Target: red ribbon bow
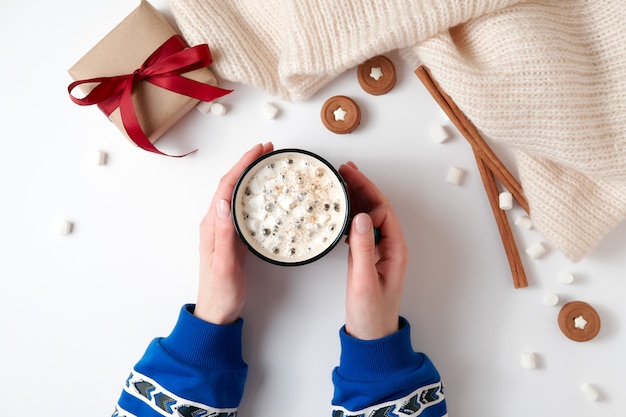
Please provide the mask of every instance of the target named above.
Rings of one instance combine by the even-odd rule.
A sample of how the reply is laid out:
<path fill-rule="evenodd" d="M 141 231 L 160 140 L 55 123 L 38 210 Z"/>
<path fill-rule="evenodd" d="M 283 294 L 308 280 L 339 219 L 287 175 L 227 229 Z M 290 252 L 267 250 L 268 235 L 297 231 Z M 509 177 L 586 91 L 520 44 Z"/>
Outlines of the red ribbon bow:
<path fill-rule="evenodd" d="M 133 142 L 142 149 L 159 154 L 170 156 L 158 150 L 150 141 L 142 129 L 137 118 L 132 98 L 133 85 L 141 81 L 146 81 L 165 89 L 203 101 L 210 101 L 228 94 L 233 91 L 209 85 L 180 76 L 180 74 L 211 65 L 212 59 L 208 45 L 203 44 L 188 48 L 183 39 L 178 35 L 174 35 L 158 48 L 153 54 L 149 56 L 139 69 L 130 74 L 110 77 L 100 77 L 84 80 L 75 81 L 68 86 L 68 92 L 73 102 L 80 105 L 91 105 L 95 104 L 108 116 L 119 106 L 124 128 Z M 99 83 L 85 98 L 78 98 L 72 95 L 74 88 L 85 83 Z"/>

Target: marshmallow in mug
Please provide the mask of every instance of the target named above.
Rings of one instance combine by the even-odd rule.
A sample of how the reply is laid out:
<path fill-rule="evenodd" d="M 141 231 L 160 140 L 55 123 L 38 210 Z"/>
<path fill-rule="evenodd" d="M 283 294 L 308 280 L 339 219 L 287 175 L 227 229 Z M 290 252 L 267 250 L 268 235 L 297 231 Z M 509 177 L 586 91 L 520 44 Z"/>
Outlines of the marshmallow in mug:
<path fill-rule="evenodd" d="M 239 233 L 254 252 L 271 261 L 283 264 L 302 264 L 316 259 L 333 246 L 342 234 L 348 218 L 347 212 L 349 208 L 347 194 L 342 181 L 334 169 L 319 157 L 301 150 L 284 150 L 271 153 L 252 164 L 242 177 L 235 191 L 233 208 L 235 223 Z"/>

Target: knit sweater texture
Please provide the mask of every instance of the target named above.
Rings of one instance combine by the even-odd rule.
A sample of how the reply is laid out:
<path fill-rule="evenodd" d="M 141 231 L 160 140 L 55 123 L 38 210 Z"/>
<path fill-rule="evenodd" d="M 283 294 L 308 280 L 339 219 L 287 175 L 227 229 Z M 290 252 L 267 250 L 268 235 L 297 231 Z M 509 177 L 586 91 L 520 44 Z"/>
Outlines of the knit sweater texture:
<path fill-rule="evenodd" d="M 324 0 L 257 1 L 253 0 L 167 0 L 184 36 L 190 44 L 209 43 L 214 55 L 213 69 L 221 78 L 254 86 L 278 97 L 294 101 L 305 100 L 338 75 L 372 57 L 396 49 L 411 67 L 426 65 L 439 84 L 489 141 L 503 144 L 513 150 L 520 180 L 529 203 L 534 226 L 557 248 L 574 261 L 585 257 L 626 215 L 626 33 L 622 28 L 626 13 L 621 0 L 424 0 L 420 1 L 382 0 L 339 2 Z"/>

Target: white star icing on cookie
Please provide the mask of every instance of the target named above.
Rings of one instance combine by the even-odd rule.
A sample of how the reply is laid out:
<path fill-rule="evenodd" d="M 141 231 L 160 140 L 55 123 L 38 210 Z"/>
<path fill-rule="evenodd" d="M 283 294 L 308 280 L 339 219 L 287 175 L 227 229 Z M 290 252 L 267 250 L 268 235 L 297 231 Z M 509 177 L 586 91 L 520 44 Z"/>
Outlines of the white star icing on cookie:
<path fill-rule="evenodd" d="M 585 318 L 581 315 L 574 319 L 574 327 L 578 329 L 584 330 L 586 326 L 588 323 L 588 321 L 584 319 Z"/>
<path fill-rule="evenodd" d="M 333 112 L 335 119 L 335 121 L 345 121 L 345 117 L 347 114 L 347 112 L 340 107 L 333 111 Z"/>
<path fill-rule="evenodd" d="M 371 71 L 369 75 L 372 78 L 377 81 L 381 78 L 382 78 L 384 74 L 383 75 L 382 68 L 380 67 L 371 67 Z"/>

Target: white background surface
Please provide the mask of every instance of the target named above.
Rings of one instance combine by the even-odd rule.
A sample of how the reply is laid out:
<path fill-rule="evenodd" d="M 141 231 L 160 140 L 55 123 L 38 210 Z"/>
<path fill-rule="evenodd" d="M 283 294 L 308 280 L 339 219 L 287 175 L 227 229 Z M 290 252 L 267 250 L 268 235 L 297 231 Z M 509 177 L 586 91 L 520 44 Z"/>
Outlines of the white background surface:
<path fill-rule="evenodd" d="M 31 2 L 4 0 L 0 6 L 2 147 L 0 154 L 0 394 L 3 417 L 34 413 L 50 416 L 110 416 L 126 376 L 153 337 L 168 335 L 183 303 L 195 301 L 197 270 L 197 229 L 220 176 L 254 143 L 271 140 L 278 147 L 301 147 L 318 153 L 337 165 L 351 159 L 389 195 L 405 228 L 411 255 L 402 312 L 411 322 L 414 347 L 430 354 L 445 380 L 450 415 L 463 417 L 580 416 L 622 416 L 626 414 L 625 344 L 626 294 L 626 224 L 615 229 L 586 260 L 574 264 L 553 249 L 541 260 L 527 259 L 522 249 L 543 238 L 538 232 L 515 230 L 531 286 L 514 291 L 502 244 L 468 144 L 457 133 L 447 144 L 435 144 L 427 131 L 445 118 L 411 71 L 392 53 L 399 75 L 395 90 L 384 96 L 370 96 L 359 88 L 354 70 L 346 73 L 305 103 L 288 104 L 249 87 L 224 83 L 237 91 L 222 100 L 230 112 L 222 117 L 191 112 L 157 143 L 162 150 L 179 154 L 199 147 L 198 153 L 180 160 L 154 155 L 133 148 L 96 108 L 81 108 L 67 98 L 68 68 L 132 10 L 137 3 L 118 0 L 106 2 Z M 331 371 L 338 361 L 338 328 L 343 324 L 347 247 L 342 244 L 323 260 L 305 267 L 279 268 L 248 257 L 250 297 L 245 310 L 244 353 L 250 369 L 240 415 L 258 417 L 285 415 L 317 416 L 330 415 Z M 587 343 L 573 343 L 561 333 L 556 322 L 560 305 L 573 299 L 590 302 L 603 318 L 599 337 Z M 363 124 L 351 135 L 335 135 L 325 130 L 318 116 L 323 101 L 335 94 L 350 95 L 362 106 Z M 445 183 L 445 174 L 452 165 L 468 170 L 460 188 Z M 524 350 L 538 353 L 539 369 L 522 370 L 519 356 Z M 599 402 L 589 403 L 579 391 L 580 384 L 590 382 L 602 393 Z M 59 217 L 75 222 L 70 236 L 57 236 L 52 228 Z M 277 120 L 265 120 L 260 109 L 269 99 L 282 109 Z M 110 153 L 107 166 L 97 167 L 87 159 L 96 148 Z M 557 308 L 542 305 L 546 293 L 558 293 L 562 300 Z M 556 277 L 567 270 L 577 278 L 572 286 L 559 285 Z M 169 16 L 164 0 L 152 3 Z"/>

